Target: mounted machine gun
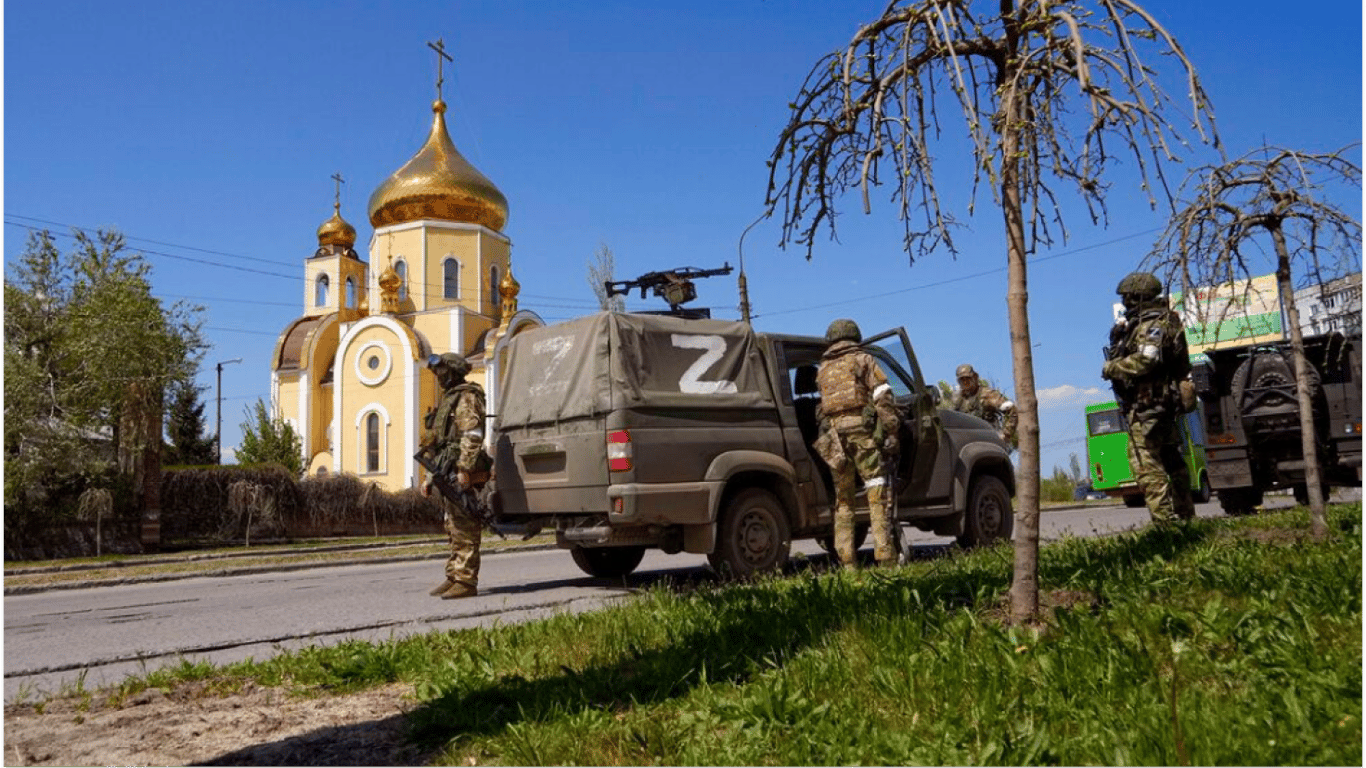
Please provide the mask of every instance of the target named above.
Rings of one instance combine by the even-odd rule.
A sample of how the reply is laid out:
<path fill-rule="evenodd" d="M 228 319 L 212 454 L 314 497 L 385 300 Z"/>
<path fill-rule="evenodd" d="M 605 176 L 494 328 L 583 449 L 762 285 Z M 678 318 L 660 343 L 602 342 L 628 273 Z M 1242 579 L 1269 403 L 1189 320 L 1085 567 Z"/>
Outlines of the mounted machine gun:
<path fill-rule="evenodd" d="M 647 289 L 653 289 L 654 295 L 661 297 L 668 303 L 672 314 L 685 315 L 708 316 L 707 310 L 684 310 L 682 305 L 696 298 L 697 293 L 693 280 L 699 278 L 731 274 L 732 268 L 727 262 L 721 269 L 701 269 L 693 267 L 682 267 L 664 271 L 649 272 L 633 280 L 619 281 L 604 281 L 608 298 L 627 293 L 632 289 L 639 287 L 641 294 L 641 299 L 645 298 Z"/>

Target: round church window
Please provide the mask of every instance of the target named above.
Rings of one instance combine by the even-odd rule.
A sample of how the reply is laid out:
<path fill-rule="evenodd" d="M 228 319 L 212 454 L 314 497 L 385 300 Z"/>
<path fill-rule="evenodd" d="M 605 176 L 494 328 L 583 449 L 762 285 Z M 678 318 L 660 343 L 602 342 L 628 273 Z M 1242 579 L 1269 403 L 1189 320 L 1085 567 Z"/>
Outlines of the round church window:
<path fill-rule="evenodd" d="M 388 377 L 392 368 L 392 357 L 387 345 L 379 341 L 371 341 L 363 346 L 358 352 L 352 363 L 355 374 L 360 381 L 369 386 L 377 386 L 383 383 Z"/>

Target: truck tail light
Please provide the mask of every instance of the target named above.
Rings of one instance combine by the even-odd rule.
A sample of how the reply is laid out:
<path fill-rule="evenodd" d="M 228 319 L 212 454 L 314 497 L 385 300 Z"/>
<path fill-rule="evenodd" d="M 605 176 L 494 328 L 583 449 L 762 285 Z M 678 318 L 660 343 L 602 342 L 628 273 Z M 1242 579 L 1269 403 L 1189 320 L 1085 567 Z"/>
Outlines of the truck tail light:
<path fill-rule="evenodd" d="M 607 438 L 607 454 L 609 470 L 615 472 L 628 471 L 632 469 L 632 463 L 633 451 L 629 431 L 621 430 L 608 433 Z"/>
<path fill-rule="evenodd" d="M 1236 439 L 1234 435 L 1230 434 L 1217 434 L 1209 436 L 1209 443 L 1216 445 L 1231 445 L 1236 443 Z"/>

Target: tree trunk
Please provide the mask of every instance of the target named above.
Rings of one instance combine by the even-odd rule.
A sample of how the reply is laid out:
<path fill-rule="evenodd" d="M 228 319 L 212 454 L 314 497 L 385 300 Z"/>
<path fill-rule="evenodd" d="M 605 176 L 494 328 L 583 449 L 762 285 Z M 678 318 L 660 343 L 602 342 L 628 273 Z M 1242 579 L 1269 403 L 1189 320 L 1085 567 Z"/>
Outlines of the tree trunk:
<path fill-rule="evenodd" d="M 1018 167 L 1019 131 L 1023 123 L 1022 95 L 1012 83 L 1004 96 L 1003 114 L 1007 116 L 1002 132 L 1002 157 L 1001 172 L 1002 198 L 1008 253 L 1008 281 L 1007 300 L 1011 338 L 1016 406 L 1018 410 L 1017 434 L 1020 457 L 1017 478 L 1014 565 L 1010 596 L 1010 620 L 1018 625 L 1036 618 L 1039 601 L 1038 569 L 1040 468 L 1039 451 L 1039 428 L 1027 303 L 1027 253 Z"/>
<path fill-rule="evenodd" d="M 1317 437 L 1314 423 L 1308 362 L 1305 355 L 1303 339 L 1291 278 L 1290 261 L 1284 234 L 1278 226 L 1270 229 L 1278 258 L 1277 281 L 1289 329 L 1299 411 L 1304 468 L 1311 518 L 1311 534 L 1316 538 L 1323 538 L 1327 533 L 1324 496 L 1321 481 Z"/>

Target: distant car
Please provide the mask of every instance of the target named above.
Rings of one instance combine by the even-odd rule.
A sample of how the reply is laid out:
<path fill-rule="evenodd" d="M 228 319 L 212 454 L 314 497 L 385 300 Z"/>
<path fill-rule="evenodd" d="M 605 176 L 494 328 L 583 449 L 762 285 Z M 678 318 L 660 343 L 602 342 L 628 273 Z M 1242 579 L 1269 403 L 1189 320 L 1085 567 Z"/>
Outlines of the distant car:
<path fill-rule="evenodd" d="M 1099 500 L 1109 498 L 1104 492 L 1095 490 L 1088 484 L 1078 484 L 1074 490 L 1074 501 L 1093 500 Z"/>

